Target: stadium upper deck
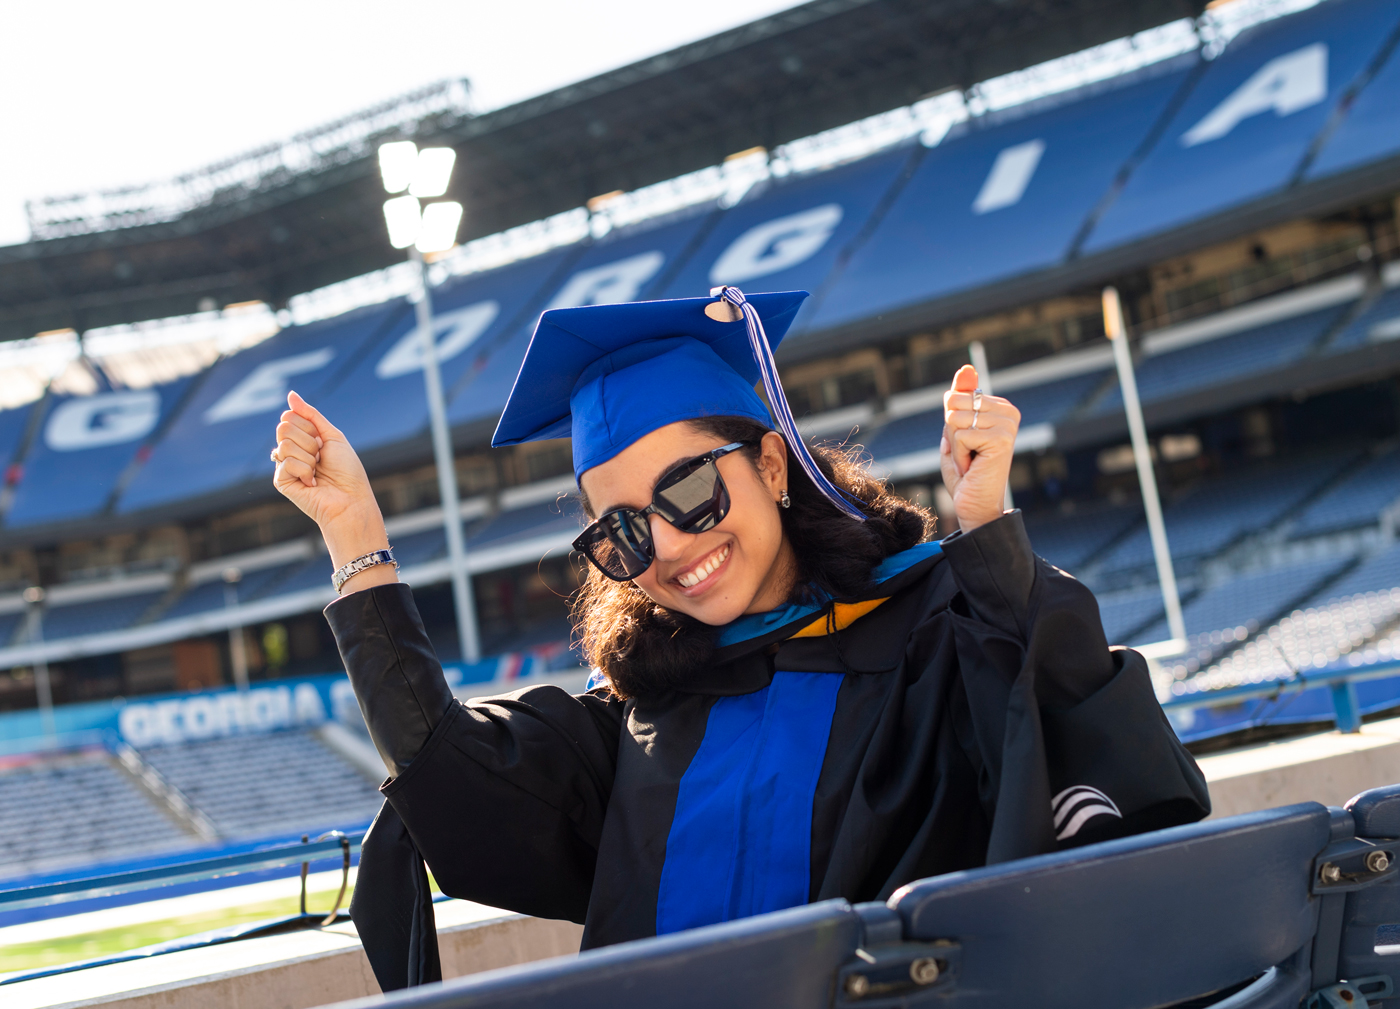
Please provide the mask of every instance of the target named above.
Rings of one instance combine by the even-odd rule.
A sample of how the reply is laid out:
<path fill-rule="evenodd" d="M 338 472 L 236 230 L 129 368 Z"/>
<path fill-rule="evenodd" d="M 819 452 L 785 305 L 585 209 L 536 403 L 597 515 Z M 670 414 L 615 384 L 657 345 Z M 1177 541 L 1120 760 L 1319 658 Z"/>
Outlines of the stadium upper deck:
<path fill-rule="evenodd" d="M 1393 198 L 1400 169 L 1400 13 L 1383 0 L 1331 0 L 1242 34 L 1212 60 L 1191 52 L 1067 94 L 988 114 L 835 168 L 765 179 L 732 205 L 719 199 L 641 224 L 609 229 L 491 271 L 446 279 L 435 295 L 438 340 L 458 445 L 474 572 L 508 569 L 565 547 L 574 523 L 552 502 L 568 486 L 566 453 L 545 445 L 519 453 L 481 454 L 540 310 L 553 306 L 700 294 L 716 283 L 814 292 L 785 348 L 786 379 L 811 433 L 843 435 L 855 425 L 878 464 L 899 481 L 924 479 L 936 470 L 939 386 L 979 327 L 939 327 L 983 307 L 1035 316 L 1019 329 L 1003 320 L 989 347 L 997 390 L 1010 392 L 1024 411 L 1023 449 L 1099 447 L 1121 436 L 1122 418 L 1107 348 L 1097 341 L 1095 299 L 1078 285 L 1111 276 L 1129 293 L 1142 331 L 1140 380 L 1150 423 L 1186 418 L 1271 396 L 1374 380 L 1400 369 L 1395 268 L 1375 269 L 1396 253 L 1393 206 L 1369 200 L 1377 178 Z M 293 386 L 344 426 L 395 504 L 391 530 L 417 585 L 443 578 L 440 536 L 404 472 L 428 459 L 410 305 L 396 299 L 282 332 L 195 375 L 150 388 L 55 396 L 0 414 L 0 456 L 11 460 L 0 528 L 0 550 L 98 539 L 175 520 L 198 521 L 269 500 L 267 429 Z M 212 547 L 196 565 L 178 551 L 154 555 L 148 574 L 66 587 L 61 569 L 37 573 L 50 589 L 39 644 L 18 582 L 0 601 L 0 655 L 7 666 L 119 651 L 313 610 L 330 597 L 325 559 L 290 525 L 280 544 L 251 552 Z M 1268 240 L 1298 253 L 1254 252 L 1254 268 L 1161 285 L 1175 264 L 1161 251 L 1206 235 L 1257 234 L 1259 221 L 1280 222 Z M 1173 542 L 1192 565 L 1232 545 L 1246 529 L 1292 520 L 1306 494 L 1265 512 L 1233 507 L 1225 527 L 1184 501 Z M 1104 588 L 1127 587 L 1145 563 L 1131 520 L 1067 538 L 1073 570 L 1088 562 Z M 1126 640 L 1151 628 L 1160 610 L 1126 596 L 1105 601 Z M 1198 319 L 1187 318 L 1205 304 L 1216 309 L 1312 279 L 1321 282 Z M 1345 212 L 1327 220 L 1297 221 L 1306 201 L 1336 202 Z M 246 572 L 228 609 L 219 574 L 228 565 Z M 1301 591 L 1248 618 L 1267 622 L 1307 595 Z M 1205 527 L 1216 537 L 1191 541 L 1184 529 Z M 1208 572 L 1188 591 L 1207 592 Z"/>

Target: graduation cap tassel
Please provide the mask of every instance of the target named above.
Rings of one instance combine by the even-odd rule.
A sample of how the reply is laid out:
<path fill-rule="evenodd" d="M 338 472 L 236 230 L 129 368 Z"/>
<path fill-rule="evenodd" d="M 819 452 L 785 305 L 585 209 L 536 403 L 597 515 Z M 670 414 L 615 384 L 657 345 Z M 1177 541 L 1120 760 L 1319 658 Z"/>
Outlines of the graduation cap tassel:
<path fill-rule="evenodd" d="M 711 295 L 727 302 L 740 311 L 745 321 L 749 343 L 758 366 L 766 393 L 779 427 L 793 453 L 805 472 L 818 489 L 842 511 L 854 519 L 865 521 L 867 517 L 853 497 L 838 488 L 821 472 L 802 438 L 781 385 L 774 357 L 758 313 L 738 288 L 727 286 L 711 290 Z"/>

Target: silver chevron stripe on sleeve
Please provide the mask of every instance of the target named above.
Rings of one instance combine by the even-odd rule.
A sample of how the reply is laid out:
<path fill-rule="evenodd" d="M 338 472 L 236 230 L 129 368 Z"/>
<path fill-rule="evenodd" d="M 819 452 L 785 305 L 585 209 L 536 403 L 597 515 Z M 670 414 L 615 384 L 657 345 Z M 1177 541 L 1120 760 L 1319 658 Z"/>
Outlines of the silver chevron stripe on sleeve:
<path fill-rule="evenodd" d="M 1057 832 L 1056 840 L 1064 840 L 1074 836 L 1086 822 L 1097 816 L 1106 815 L 1122 818 L 1122 814 L 1116 805 L 1105 793 L 1087 785 L 1079 785 L 1065 789 L 1052 799 L 1053 825 Z"/>

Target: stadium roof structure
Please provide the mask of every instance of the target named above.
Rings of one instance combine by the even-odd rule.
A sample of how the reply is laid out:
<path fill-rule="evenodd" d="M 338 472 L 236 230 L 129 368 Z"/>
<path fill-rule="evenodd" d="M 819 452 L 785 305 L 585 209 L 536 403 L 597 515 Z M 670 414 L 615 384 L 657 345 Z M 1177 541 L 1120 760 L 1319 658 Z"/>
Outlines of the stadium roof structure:
<path fill-rule="evenodd" d="M 769 148 L 877 113 L 1202 12 L 1201 0 L 815 0 L 764 19 L 496 111 L 474 116 L 466 106 L 464 82 L 447 82 L 275 145 L 163 184 L 129 191 L 45 200 L 30 206 L 33 241 L 0 249 L 0 339 L 24 338 L 42 330 L 89 328 L 188 313 L 206 299 L 222 304 L 259 300 L 281 307 L 290 296 L 390 265 L 399 258 L 384 238 L 374 152 L 379 142 L 404 136 L 457 148 L 461 166 L 452 196 L 467 205 L 464 239 L 486 235 L 578 207 L 597 194 L 638 188 L 719 163 L 729 154 L 757 146 Z"/>

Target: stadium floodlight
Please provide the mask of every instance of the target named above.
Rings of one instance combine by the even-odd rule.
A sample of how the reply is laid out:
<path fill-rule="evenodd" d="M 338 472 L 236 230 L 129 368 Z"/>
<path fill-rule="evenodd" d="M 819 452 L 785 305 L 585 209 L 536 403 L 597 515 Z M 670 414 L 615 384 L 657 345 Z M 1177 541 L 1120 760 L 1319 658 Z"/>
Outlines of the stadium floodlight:
<path fill-rule="evenodd" d="M 427 205 L 422 212 L 420 232 L 414 244 L 420 253 L 433 253 L 446 251 L 454 246 L 463 211 L 462 204 L 452 201 L 444 201 Z"/>
<path fill-rule="evenodd" d="M 423 217 L 419 200 L 411 195 L 403 195 L 385 201 L 383 209 L 390 242 L 396 249 L 405 249 L 417 242 L 421 234 Z"/>
<path fill-rule="evenodd" d="M 390 142 L 382 145 L 377 152 L 381 175 L 386 192 L 393 194 L 405 192 L 414 181 L 419 155 L 417 146 L 413 141 Z"/>
<path fill-rule="evenodd" d="M 1177 654 L 1186 647 L 1186 634 L 1177 585 L 1139 396 L 1119 293 L 1115 287 L 1108 286 L 1101 292 L 1105 332 L 1112 345 L 1150 537 L 1171 638 L 1162 648 L 1153 650 L 1158 655 Z"/>
<path fill-rule="evenodd" d="M 456 471 L 441 379 L 432 307 L 432 295 L 423 256 L 453 248 L 463 212 L 462 204 L 445 200 L 422 206 L 420 198 L 435 198 L 447 192 L 456 152 L 449 148 L 418 149 L 411 141 L 383 144 L 379 150 L 381 174 L 387 192 L 408 192 L 385 201 L 384 214 L 392 246 L 407 250 L 418 281 L 419 295 L 415 307 L 422 352 L 422 364 L 432 443 L 449 558 L 449 566 L 462 658 L 471 664 L 479 660 L 480 648 L 473 591 L 468 571 Z"/>
<path fill-rule="evenodd" d="M 409 189 L 411 194 L 420 198 L 437 198 L 446 193 L 455 162 L 456 152 L 451 148 L 426 148 L 418 151 L 413 174 Z"/>

